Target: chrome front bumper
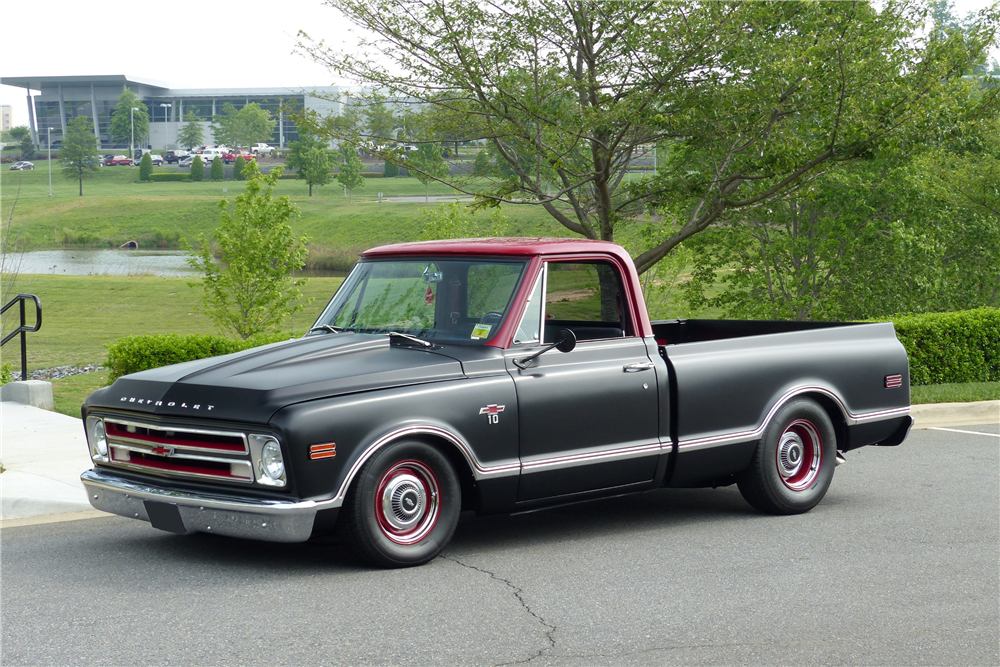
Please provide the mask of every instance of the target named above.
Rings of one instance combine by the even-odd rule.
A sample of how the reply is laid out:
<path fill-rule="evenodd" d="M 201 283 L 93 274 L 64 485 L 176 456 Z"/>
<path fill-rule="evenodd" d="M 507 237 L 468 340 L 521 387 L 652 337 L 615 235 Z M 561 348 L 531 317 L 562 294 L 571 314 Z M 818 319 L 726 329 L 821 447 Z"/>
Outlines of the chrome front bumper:
<path fill-rule="evenodd" d="M 134 482 L 100 470 L 89 470 L 80 475 L 92 507 L 106 512 L 149 522 L 156 528 L 181 533 L 203 532 L 250 539 L 281 542 L 302 542 L 310 537 L 319 507 L 315 501 L 292 501 L 239 498 L 223 495 L 187 493 L 148 484 Z"/>

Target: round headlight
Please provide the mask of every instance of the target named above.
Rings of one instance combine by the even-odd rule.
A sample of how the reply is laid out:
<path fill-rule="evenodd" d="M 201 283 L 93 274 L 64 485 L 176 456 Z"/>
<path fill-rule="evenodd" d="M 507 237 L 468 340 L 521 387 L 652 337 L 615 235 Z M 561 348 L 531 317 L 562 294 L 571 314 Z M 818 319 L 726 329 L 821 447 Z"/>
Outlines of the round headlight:
<path fill-rule="evenodd" d="M 97 452 L 100 456 L 106 457 L 108 454 L 108 446 L 105 428 L 103 420 L 95 420 L 92 432 L 93 441 Z"/>
<path fill-rule="evenodd" d="M 273 440 L 269 440 L 263 445 L 261 456 L 261 462 L 263 471 L 271 480 L 280 480 L 284 474 L 284 467 L 282 455 L 280 447 L 277 441 Z"/>

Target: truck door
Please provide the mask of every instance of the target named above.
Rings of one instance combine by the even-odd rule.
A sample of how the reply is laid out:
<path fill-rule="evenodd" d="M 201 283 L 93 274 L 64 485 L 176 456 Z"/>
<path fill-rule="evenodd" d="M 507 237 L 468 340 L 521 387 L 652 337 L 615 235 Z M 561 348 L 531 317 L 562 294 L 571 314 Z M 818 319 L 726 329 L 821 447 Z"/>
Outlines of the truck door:
<path fill-rule="evenodd" d="M 545 262 L 511 347 L 505 354 L 506 367 L 515 381 L 518 404 L 521 469 L 518 502 L 613 488 L 648 484 L 654 476 L 659 453 L 657 372 L 621 301 L 624 293 L 618 268 L 607 261 L 552 261 Z M 578 342 L 568 354 L 552 349 L 520 367 L 513 362 L 528 356 L 554 341 L 562 328 L 573 330 Z"/>

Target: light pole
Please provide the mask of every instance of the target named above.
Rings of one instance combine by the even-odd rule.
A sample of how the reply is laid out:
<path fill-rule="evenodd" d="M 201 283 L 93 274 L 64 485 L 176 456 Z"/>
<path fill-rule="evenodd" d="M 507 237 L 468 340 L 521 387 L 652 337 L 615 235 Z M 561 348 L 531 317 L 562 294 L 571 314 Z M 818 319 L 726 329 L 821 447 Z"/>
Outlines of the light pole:
<path fill-rule="evenodd" d="M 134 139 L 134 112 L 139 109 L 136 107 L 132 107 L 130 112 L 131 128 L 130 151 L 131 166 L 134 168 L 135 164 Z"/>
<path fill-rule="evenodd" d="M 50 126 L 47 130 L 48 156 L 49 184 L 49 197 L 53 197 L 52 186 L 52 176 L 51 149 L 51 133 L 52 129 Z"/>
<path fill-rule="evenodd" d="M 165 110 L 172 107 L 172 104 L 168 103 L 161 103 L 159 107 L 164 108 L 164 113 L 165 117 L 164 122 L 164 150 L 166 153 L 167 147 L 167 116 L 168 112 Z"/>

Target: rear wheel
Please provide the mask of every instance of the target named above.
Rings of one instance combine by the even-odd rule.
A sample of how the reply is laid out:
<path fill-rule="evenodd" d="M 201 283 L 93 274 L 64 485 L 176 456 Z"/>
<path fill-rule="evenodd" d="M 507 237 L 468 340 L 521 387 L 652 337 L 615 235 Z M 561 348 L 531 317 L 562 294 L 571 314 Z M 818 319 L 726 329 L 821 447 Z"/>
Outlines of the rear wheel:
<path fill-rule="evenodd" d="M 392 444 L 377 453 L 363 465 L 349 491 L 341 513 L 340 521 L 346 542 L 357 555 L 367 562 L 382 567 L 403 567 L 423 564 L 437 556 L 448 543 L 456 527 L 461 507 L 461 487 L 457 474 L 446 456 L 432 446 L 421 442 L 405 441 Z"/>
<path fill-rule="evenodd" d="M 837 441 L 832 422 L 822 407 L 809 399 L 795 399 L 779 410 L 764 433 L 749 467 L 737 476 L 738 488 L 745 499 L 758 510 L 773 514 L 796 514 L 808 511 L 821 501 L 831 484 L 836 463 Z"/>

